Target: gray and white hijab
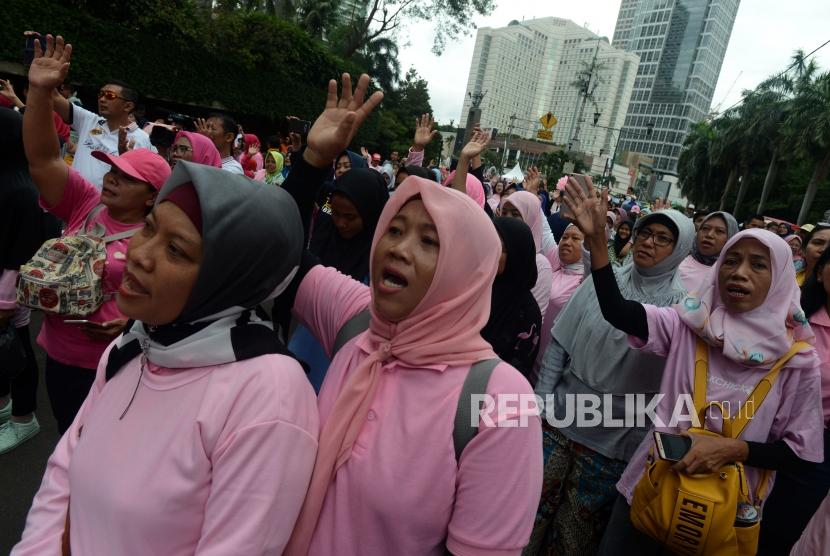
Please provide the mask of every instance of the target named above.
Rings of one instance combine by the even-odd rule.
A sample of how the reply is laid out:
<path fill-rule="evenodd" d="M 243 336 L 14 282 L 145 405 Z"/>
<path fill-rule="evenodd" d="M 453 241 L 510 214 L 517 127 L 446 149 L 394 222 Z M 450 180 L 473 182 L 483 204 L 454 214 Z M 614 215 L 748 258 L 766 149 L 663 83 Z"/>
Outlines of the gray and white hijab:
<path fill-rule="evenodd" d="M 128 362 L 142 353 L 152 363 L 169 369 L 182 369 L 218 365 L 252 358 L 269 353 L 289 353 L 273 331 L 273 324 L 259 308 L 261 303 L 275 298 L 285 291 L 298 271 L 302 251 L 303 230 L 298 209 L 292 197 L 281 188 L 267 187 L 246 177 L 203 165 L 180 161 L 157 197 L 156 205 L 162 202 L 179 186 L 190 183 L 198 195 L 202 218 L 203 260 L 196 282 L 182 313 L 173 323 L 156 327 L 132 320 L 110 352 L 106 372 L 107 379 L 111 378 Z"/>

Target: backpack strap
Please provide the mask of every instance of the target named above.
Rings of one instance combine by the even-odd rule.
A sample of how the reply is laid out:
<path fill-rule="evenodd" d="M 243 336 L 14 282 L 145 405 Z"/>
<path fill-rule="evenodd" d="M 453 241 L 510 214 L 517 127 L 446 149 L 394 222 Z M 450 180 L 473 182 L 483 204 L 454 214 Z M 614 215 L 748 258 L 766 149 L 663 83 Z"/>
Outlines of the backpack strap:
<path fill-rule="evenodd" d="M 332 350 L 331 358 L 333 359 L 337 352 L 347 343 L 361 333 L 368 330 L 371 317 L 370 310 L 366 308 L 349 319 L 340 329 L 336 335 Z"/>
<path fill-rule="evenodd" d="M 738 438 L 745 428 L 753 418 L 756 411 L 772 388 L 780 371 L 791 358 L 804 349 L 811 347 L 806 341 L 794 342 L 786 354 L 779 359 L 772 368 L 758 383 L 749 396 L 741 409 L 732 419 L 724 421 L 723 432 L 724 436 L 731 438 Z"/>
<path fill-rule="evenodd" d="M 100 213 L 105 207 L 103 204 L 99 204 L 91 209 L 86 218 L 82 227 L 80 231 L 81 233 L 86 234 L 88 230 L 89 225 L 94 217 Z"/>
<path fill-rule="evenodd" d="M 502 361 L 496 358 L 480 361 L 471 366 L 460 392 L 454 423 L 453 440 L 457 464 L 460 460 L 461 454 L 469 442 L 474 438 L 478 431 L 478 421 L 475 425 L 471 425 L 472 407 L 472 396 L 485 394 L 487 385 L 494 369 Z M 481 401 L 479 405 L 476 415 L 481 411 Z"/>
<path fill-rule="evenodd" d="M 104 243 L 109 243 L 115 241 L 132 237 L 140 229 L 137 228 L 129 230 L 107 236 L 103 238 Z"/>
<path fill-rule="evenodd" d="M 471 366 L 463 385 L 460 393 L 454 421 L 453 438 L 456 459 L 457 463 L 465 447 L 474 438 L 478 431 L 478 425 L 471 426 L 470 419 L 472 412 L 472 396 L 476 394 L 483 395 L 493 371 L 502 360 L 495 358 L 477 362 Z M 331 355 L 332 359 L 341 348 L 352 339 L 368 329 L 371 316 L 368 308 L 350 318 L 337 333 L 333 346 Z"/>

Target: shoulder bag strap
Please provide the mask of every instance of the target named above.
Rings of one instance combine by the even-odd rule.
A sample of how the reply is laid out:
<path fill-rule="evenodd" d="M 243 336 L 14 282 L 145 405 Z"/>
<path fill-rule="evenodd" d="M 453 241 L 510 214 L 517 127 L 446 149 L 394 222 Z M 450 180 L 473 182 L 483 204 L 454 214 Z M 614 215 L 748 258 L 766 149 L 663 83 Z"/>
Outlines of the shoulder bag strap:
<path fill-rule="evenodd" d="M 694 373 L 693 396 L 693 400 L 696 414 L 700 414 L 701 410 L 707 406 L 706 398 L 707 396 L 708 372 L 708 354 L 709 348 L 707 343 L 698 336 L 696 344 L 696 352 Z M 705 424 L 701 422 L 701 428 Z"/>
<path fill-rule="evenodd" d="M 358 335 L 367 330 L 368 330 L 371 317 L 370 310 L 367 308 L 350 318 L 340 329 L 336 335 L 331 355 L 332 359 L 343 346 Z"/>
<path fill-rule="evenodd" d="M 788 352 L 778 360 L 772 368 L 758 383 L 748 397 L 738 414 L 729 420 L 724 420 L 724 425 L 723 432 L 724 436 L 737 439 L 754 416 L 755 412 L 762 403 L 767 395 L 770 391 L 780 371 L 787 362 L 797 353 L 811 346 L 806 342 L 800 341 L 794 343 Z"/>
<path fill-rule="evenodd" d="M 129 230 L 107 236 L 103 238 L 104 243 L 109 243 L 115 241 L 132 237 L 136 233 L 138 232 L 140 228 L 137 228 Z"/>
<path fill-rule="evenodd" d="M 485 394 L 487 385 L 494 369 L 502 361 L 496 358 L 480 361 L 471 366 L 460 392 L 454 423 L 453 440 L 457 464 L 460 460 L 461 454 L 469 442 L 474 438 L 478 431 L 478 421 L 475 425 L 471 425 L 472 407 L 472 396 L 477 394 L 481 395 Z M 477 416 L 481 409 L 481 403 L 475 413 Z"/>

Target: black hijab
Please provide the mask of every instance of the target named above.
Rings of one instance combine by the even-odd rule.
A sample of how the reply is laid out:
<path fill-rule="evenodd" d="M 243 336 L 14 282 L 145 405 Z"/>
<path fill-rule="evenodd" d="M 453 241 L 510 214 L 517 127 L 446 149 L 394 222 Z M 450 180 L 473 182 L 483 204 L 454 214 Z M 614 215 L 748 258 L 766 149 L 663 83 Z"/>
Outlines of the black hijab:
<path fill-rule="evenodd" d="M 0 107 L 0 274 L 4 269 L 15 270 L 31 258 L 45 240 L 60 236 L 60 222 L 55 218 L 41 209 L 38 204 L 39 194 L 28 172 L 28 164 L 25 156 L 22 137 L 22 116 L 14 110 Z"/>
<path fill-rule="evenodd" d="M 379 217 L 389 197 L 386 182 L 383 175 L 372 169 L 353 168 L 335 181 L 326 202 L 322 205 L 312 232 L 309 250 L 319 257 L 322 264 L 334 268 L 362 282 L 369 273 L 369 260 L 372 240 Z M 351 239 L 342 238 L 336 228 L 330 214 L 330 201 L 333 194 L 343 195 L 354 204 L 363 222 L 363 229 Z"/>
<path fill-rule="evenodd" d="M 495 226 L 503 243 L 507 258 L 503 273 L 495 278 L 492 293 L 490 318 L 481 333 L 482 337 L 491 344 L 501 359 L 509 363 L 528 377 L 538 350 L 538 340 L 522 347 L 520 339 L 519 333 L 532 331 L 538 336 L 541 326 L 541 313 L 531 291 L 537 280 L 536 250 L 531 230 L 522 220 L 514 218 L 500 217 L 493 220 Z"/>

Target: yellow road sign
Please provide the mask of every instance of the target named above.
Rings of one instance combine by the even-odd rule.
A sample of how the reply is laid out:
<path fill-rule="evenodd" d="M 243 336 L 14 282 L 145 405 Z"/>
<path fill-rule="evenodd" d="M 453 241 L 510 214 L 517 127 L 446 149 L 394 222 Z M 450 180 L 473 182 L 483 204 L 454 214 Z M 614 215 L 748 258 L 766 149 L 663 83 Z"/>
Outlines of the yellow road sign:
<path fill-rule="evenodd" d="M 552 140 L 552 131 L 550 130 L 539 130 L 537 133 L 537 138 L 550 141 Z"/>
<path fill-rule="evenodd" d="M 550 130 L 554 126 L 556 125 L 558 121 L 556 117 L 550 112 L 542 116 L 539 121 L 546 130 Z"/>

